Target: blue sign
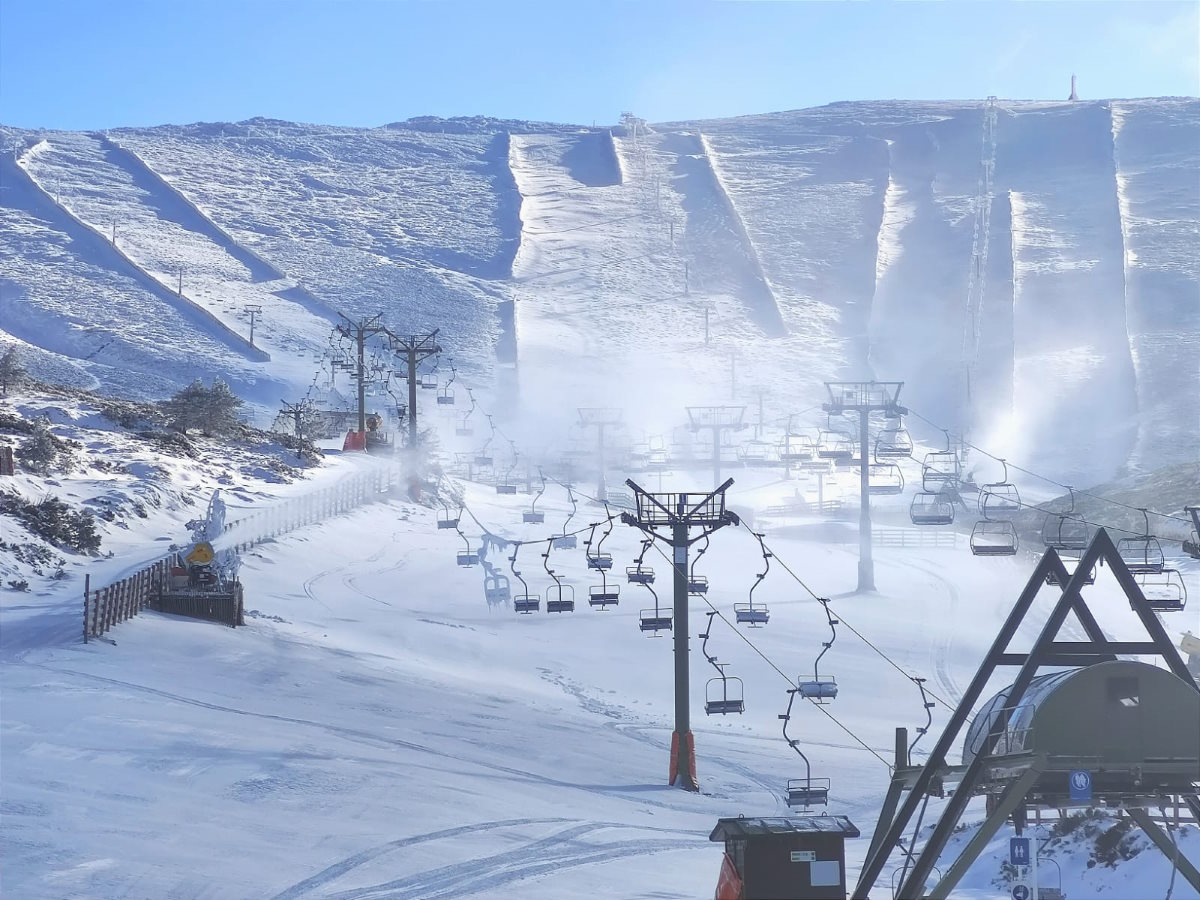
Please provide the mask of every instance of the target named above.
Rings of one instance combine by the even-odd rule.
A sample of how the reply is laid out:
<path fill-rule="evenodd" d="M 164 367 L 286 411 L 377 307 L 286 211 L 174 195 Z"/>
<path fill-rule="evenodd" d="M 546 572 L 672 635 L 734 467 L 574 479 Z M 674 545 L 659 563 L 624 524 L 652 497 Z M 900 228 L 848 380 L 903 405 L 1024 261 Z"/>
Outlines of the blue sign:
<path fill-rule="evenodd" d="M 1090 801 L 1092 797 L 1092 780 L 1089 770 L 1072 770 L 1069 775 L 1069 796 L 1072 801 Z"/>
<path fill-rule="evenodd" d="M 1010 839 L 1010 864 L 1014 866 L 1029 866 L 1031 862 L 1030 854 L 1031 842 L 1029 838 L 1023 838 L 1015 837 Z"/>
<path fill-rule="evenodd" d="M 1011 890 L 1011 894 L 1012 900 L 1030 900 L 1031 896 L 1030 888 L 1023 884 L 1016 884 Z"/>

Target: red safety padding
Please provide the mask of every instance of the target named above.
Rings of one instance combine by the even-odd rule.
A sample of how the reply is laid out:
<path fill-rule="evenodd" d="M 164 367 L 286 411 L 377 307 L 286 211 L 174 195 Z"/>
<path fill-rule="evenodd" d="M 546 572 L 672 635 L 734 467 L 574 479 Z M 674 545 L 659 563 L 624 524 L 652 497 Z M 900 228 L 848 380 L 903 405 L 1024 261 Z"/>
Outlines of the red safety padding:
<path fill-rule="evenodd" d="M 344 441 L 343 451 L 352 451 L 365 450 L 366 444 L 366 432 L 348 431 Z"/>
<path fill-rule="evenodd" d="M 743 900 L 743 882 L 736 869 L 734 862 L 728 853 L 724 855 L 714 900 Z"/>

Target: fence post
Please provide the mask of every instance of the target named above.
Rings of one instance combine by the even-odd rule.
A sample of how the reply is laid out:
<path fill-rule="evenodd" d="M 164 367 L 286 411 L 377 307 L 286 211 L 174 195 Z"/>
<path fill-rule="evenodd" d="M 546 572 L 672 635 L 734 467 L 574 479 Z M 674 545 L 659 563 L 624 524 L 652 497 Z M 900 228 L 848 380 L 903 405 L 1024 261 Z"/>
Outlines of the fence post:
<path fill-rule="evenodd" d="M 83 639 L 85 644 L 88 643 L 89 634 L 88 633 L 88 623 L 90 600 L 89 601 L 90 591 L 90 573 L 85 573 L 84 607 L 83 628 Z"/>

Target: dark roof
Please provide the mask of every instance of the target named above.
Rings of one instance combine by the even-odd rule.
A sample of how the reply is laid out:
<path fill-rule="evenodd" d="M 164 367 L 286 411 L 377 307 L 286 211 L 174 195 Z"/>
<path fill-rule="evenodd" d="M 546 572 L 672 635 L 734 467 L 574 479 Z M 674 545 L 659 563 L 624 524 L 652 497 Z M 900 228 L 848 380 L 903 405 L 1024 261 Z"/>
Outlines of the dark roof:
<path fill-rule="evenodd" d="M 860 832 L 847 817 L 822 815 L 809 817 L 790 817 L 746 818 L 741 816 L 719 819 L 709 839 L 715 842 L 735 838 L 804 833 L 840 834 L 846 837 L 860 837 Z"/>

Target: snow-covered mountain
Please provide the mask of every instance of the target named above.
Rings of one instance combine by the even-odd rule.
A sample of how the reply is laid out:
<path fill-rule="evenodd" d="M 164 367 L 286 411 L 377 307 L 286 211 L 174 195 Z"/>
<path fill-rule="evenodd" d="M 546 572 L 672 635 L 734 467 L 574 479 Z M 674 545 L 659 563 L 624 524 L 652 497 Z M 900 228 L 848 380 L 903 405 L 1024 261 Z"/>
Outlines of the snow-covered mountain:
<path fill-rule="evenodd" d="M 1200 100 L 1168 99 L 1058 103 L 995 101 L 993 141 L 983 141 L 988 102 L 858 102 L 725 120 L 599 129 L 485 119 L 420 119 L 373 129 L 331 128 L 270 120 L 76 133 L 3 130 L 0 206 L 0 328 L 30 346 L 39 372 L 83 385 L 156 396 L 196 375 L 224 372 L 247 398 L 266 408 L 308 384 L 336 311 L 384 314 L 402 332 L 440 326 L 443 344 L 476 383 L 493 384 L 497 364 L 518 363 L 519 378 L 500 381 L 514 411 L 535 411 L 537 421 L 637 391 L 642 428 L 676 421 L 684 402 L 746 401 L 762 388 L 775 418 L 813 405 L 824 379 L 874 377 L 906 380 L 906 400 L 922 415 L 1078 482 L 1196 457 L 1200 412 Z M 968 282 L 983 230 L 989 250 L 978 313 L 968 309 Z M 988 227 L 975 228 L 985 164 L 992 170 Z M 255 348 L 249 345 L 246 308 L 263 307 Z M 709 307 L 712 343 L 703 345 L 704 307 Z M 976 314 L 980 338 L 967 340 Z"/>

